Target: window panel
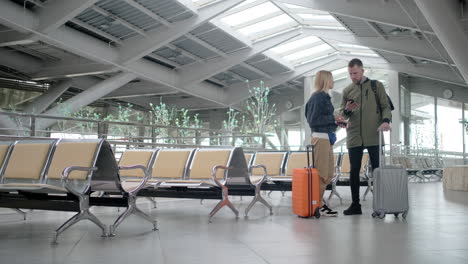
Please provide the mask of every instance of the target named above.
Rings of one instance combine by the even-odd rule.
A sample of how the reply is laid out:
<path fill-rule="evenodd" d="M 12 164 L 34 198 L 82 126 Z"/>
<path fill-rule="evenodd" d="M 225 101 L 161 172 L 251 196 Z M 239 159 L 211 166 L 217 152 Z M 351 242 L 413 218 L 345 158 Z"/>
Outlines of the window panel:
<path fill-rule="evenodd" d="M 459 123 L 462 118 L 462 103 L 456 102 L 455 101 L 438 98 L 437 101 L 437 127 L 438 145 L 440 151 L 458 152 L 463 152 L 463 145 L 459 143 L 463 141 L 462 128 L 462 124 Z"/>
<path fill-rule="evenodd" d="M 410 144 L 411 146 L 419 149 L 422 148 L 434 149 L 435 145 L 435 112 L 434 97 L 413 93 L 411 93 L 411 104 L 410 127 Z"/>

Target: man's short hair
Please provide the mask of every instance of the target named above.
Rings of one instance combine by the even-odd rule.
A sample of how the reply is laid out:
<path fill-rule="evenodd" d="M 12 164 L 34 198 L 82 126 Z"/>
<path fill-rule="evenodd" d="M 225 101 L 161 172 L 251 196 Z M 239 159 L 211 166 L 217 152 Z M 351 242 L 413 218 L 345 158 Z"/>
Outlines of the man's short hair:
<path fill-rule="evenodd" d="M 362 67 L 363 67 L 363 64 L 361 60 L 356 58 L 352 59 L 348 64 L 348 67 L 351 68 L 357 65 L 357 66 Z"/>

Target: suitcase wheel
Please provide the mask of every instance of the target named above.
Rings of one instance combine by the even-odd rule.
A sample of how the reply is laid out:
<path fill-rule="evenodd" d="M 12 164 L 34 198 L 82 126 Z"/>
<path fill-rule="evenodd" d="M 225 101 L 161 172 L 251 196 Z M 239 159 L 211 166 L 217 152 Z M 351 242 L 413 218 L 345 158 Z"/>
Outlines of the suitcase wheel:
<path fill-rule="evenodd" d="M 402 216 L 405 220 L 406 219 L 408 211 L 404 211 L 406 212 L 403 212 Z"/>
<path fill-rule="evenodd" d="M 374 218 L 377 217 L 381 219 L 385 218 L 385 215 L 387 215 L 383 212 L 374 211 L 372 214 L 373 219 Z"/>
<path fill-rule="evenodd" d="M 316 219 L 320 218 L 321 214 L 320 213 L 320 209 L 321 208 L 317 207 L 314 214 L 315 218 L 318 218 Z"/>

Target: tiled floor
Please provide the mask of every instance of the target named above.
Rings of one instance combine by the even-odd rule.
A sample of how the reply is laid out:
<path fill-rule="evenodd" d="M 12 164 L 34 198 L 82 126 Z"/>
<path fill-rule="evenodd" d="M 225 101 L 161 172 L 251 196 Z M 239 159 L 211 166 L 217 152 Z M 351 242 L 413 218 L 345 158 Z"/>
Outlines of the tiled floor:
<path fill-rule="evenodd" d="M 60 237 L 58 245 L 51 245 L 52 233 L 71 213 L 39 211 L 29 213 L 28 220 L 23 221 L 21 216 L 8 209 L 0 209 L 0 263 L 113 263 L 185 263 L 286 263 L 290 264 L 309 263 L 377 263 L 381 264 L 414 263 L 430 264 L 435 263 L 468 264 L 468 192 L 444 192 L 441 183 L 436 183 L 410 184 L 410 212 L 407 220 L 397 219 L 388 215 L 385 220 L 371 219 L 371 201 L 364 202 L 364 216 L 342 216 L 342 211 L 349 202 L 349 190 L 346 186 L 338 188 L 345 198 L 345 205 L 341 206 L 334 199 L 332 205 L 340 211 L 340 216 L 336 218 L 302 219 L 295 217 L 291 211 L 291 193 L 282 198 L 280 193 L 273 193 L 269 200 L 274 204 L 274 216 L 269 216 L 268 211 L 260 205 L 255 206 L 249 219 L 235 220 L 229 209 L 222 209 L 209 225 L 207 216 L 216 201 L 204 201 L 201 206 L 199 200 L 180 200 L 168 199 L 159 201 L 157 209 L 152 209 L 142 198 L 140 207 L 158 219 L 160 231 L 151 231 L 151 225 L 134 216 L 130 218 L 117 229 L 117 237 L 101 238 L 98 228 L 89 223 L 83 222 L 71 228 Z M 115 208 L 92 209 L 105 224 L 109 224 L 118 216 Z M 233 197 L 234 202 L 242 211 L 248 203 L 248 198 Z"/>

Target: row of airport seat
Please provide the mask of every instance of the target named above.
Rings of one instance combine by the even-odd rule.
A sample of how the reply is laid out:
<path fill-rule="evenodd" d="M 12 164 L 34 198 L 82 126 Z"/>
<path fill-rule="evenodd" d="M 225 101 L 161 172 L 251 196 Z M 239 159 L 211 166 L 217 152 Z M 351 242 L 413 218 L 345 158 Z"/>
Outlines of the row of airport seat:
<path fill-rule="evenodd" d="M 417 179 L 421 181 L 425 181 L 429 180 L 434 177 L 438 180 L 442 180 L 442 173 L 445 166 L 442 158 L 428 157 L 421 156 L 409 157 L 399 155 L 391 158 L 392 164 L 399 166 L 406 169 L 410 178 Z"/>
<path fill-rule="evenodd" d="M 261 164 L 265 166 L 267 173 L 267 179 L 261 188 L 262 190 L 279 191 L 291 191 L 291 187 L 293 172 L 294 168 L 303 168 L 307 166 L 307 153 L 303 151 L 280 151 L 268 152 L 261 151 L 253 153 L 244 153 L 248 165 L 257 165 Z M 349 185 L 350 166 L 348 153 L 334 153 L 334 177 L 329 187 L 331 191 L 328 201 L 335 194 L 340 200 L 342 203 L 342 199 L 336 188 L 337 185 Z M 371 180 L 369 176 L 369 158 L 367 153 L 364 153 L 362 161 L 360 175 L 361 181 L 361 185 L 367 186 L 364 196 L 364 200 L 368 192 L 372 191 Z M 261 171 L 255 170 L 251 174 L 256 175 L 261 174 Z"/>
<path fill-rule="evenodd" d="M 210 219 L 224 206 L 228 206 L 238 218 L 238 211 L 229 200 L 229 195 L 254 196 L 244 213 L 246 217 L 254 204 L 259 202 L 267 206 L 272 214 L 272 206 L 261 196 L 260 187 L 266 178 L 266 169 L 261 165 L 247 167 L 242 149 L 236 147 L 225 149 L 169 149 L 129 150 L 124 152 L 118 163 L 108 142 L 104 140 L 24 140 L 12 142 L 0 142 L 0 207 L 12 208 L 53 210 L 77 212 L 54 232 L 54 243 L 60 234 L 79 221 L 86 219 L 96 224 L 102 231 L 103 236 L 113 235 L 116 229 L 130 214 L 135 214 L 152 223 L 153 229 L 157 229 L 157 222 L 137 207 L 136 200 L 138 196 L 213 199 L 221 200 L 210 213 Z M 126 211 L 119 215 L 113 224 L 108 228 L 88 209 L 92 206 L 112 206 L 127 207 Z M 252 176 L 248 171 L 262 167 L 265 174 Z M 96 196 L 97 192 L 104 195 Z"/>
<path fill-rule="evenodd" d="M 268 152 L 244 153 L 242 149 L 237 147 L 222 149 L 158 149 L 126 150 L 117 162 L 108 142 L 104 140 L 24 140 L 12 142 L 0 142 L 0 206 L 14 209 L 23 208 L 68 211 L 78 212 L 57 229 L 54 235 L 54 240 L 69 227 L 82 220 L 88 219 L 101 228 L 103 236 L 113 235 L 116 229 L 129 215 L 134 214 L 152 223 L 153 229 L 157 229 L 157 222 L 137 207 L 136 202 L 137 197 L 166 197 L 212 199 L 221 200 L 210 213 L 209 220 L 224 206 L 228 206 L 238 218 L 239 213 L 229 199 L 229 195 L 254 196 L 245 211 L 245 217 L 257 201 L 263 204 L 272 212 L 272 207 L 261 195 L 261 190 L 291 191 L 293 169 L 307 167 L 306 152 Z M 335 176 L 332 181 L 329 199 L 334 195 L 341 199 L 336 186 L 349 181 L 350 167 L 348 153 L 335 154 Z M 89 209 L 92 206 L 118 206 L 127 208 L 108 229 Z M 362 162 L 361 175 L 362 182 L 368 187 L 364 196 L 371 190 L 371 181 L 369 176 L 368 155 L 365 154 Z M 109 195 L 96 196 L 95 193 L 104 193 Z"/>
<path fill-rule="evenodd" d="M 73 211 L 78 212 L 57 229 L 54 234 L 54 242 L 56 242 L 59 235 L 77 222 L 87 219 L 96 224 L 102 231 L 102 236 L 108 236 L 108 228 L 88 209 L 92 206 L 90 196 L 91 191 L 101 190 L 99 184 L 110 186 L 114 185 L 114 189 L 118 189 L 118 173 L 111 173 L 115 163 L 109 143 L 100 140 L 76 141 L 63 139 L 59 140 L 52 139 L 50 140 L 24 140 L 12 142 L 0 142 L 0 207 L 54 210 L 65 211 Z"/>
<path fill-rule="evenodd" d="M 210 219 L 224 206 L 228 206 L 238 217 L 238 212 L 229 199 L 229 195 L 255 196 L 245 210 L 245 217 L 256 202 L 262 203 L 272 212 L 272 206 L 261 196 L 260 187 L 266 179 L 266 173 L 252 176 L 248 170 L 262 168 L 262 165 L 248 167 L 245 161 L 243 150 L 237 147 L 223 149 L 213 149 L 209 148 L 203 149 L 154 149 L 128 150 L 123 153 L 119 161 L 119 168 L 129 168 L 130 170 L 122 171 L 120 177 L 124 190 L 138 185 L 143 187 L 134 195 L 138 196 L 213 199 L 222 199 L 210 213 Z M 147 168 L 147 174 L 130 169 L 133 164 L 140 164 Z M 122 222 L 125 217 L 125 212 L 121 218 Z"/>
<path fill-rule="evenodd" d="M 268 152 L 260 151 L 253 153 L 245 153 L 246 162 L 250 165 L 255 165 L 262 164 L 266 167 L 267 173 L 267 179 L 262 186 L 262 190 L 279 191 L 291 191 L 292 176 L 294 168 L 302 168 L 307 166 L 307 156 L 305 151 L 280 151 Z M 434 176 L 439 179 L 442 177 L 443 163 L 443 159 L 435 159 L 427 157 L 412 157 L 396 156 L 391 158 L 387 158 L 387 164 L 399 166 L 406 169 L 409 177 L 416 177 L 423 180 L 427 180 Z M 335 196 L 339 198 L 342 204 L 342 199 L 335 186 L 344 185 L 349 185 L 349 180 L 351 168 L 348 153 L 334 153 L 334 177 L 328 188 L 331 190 L 328 200 Z M 362 199 L 365 200 L 367 195 L 372 191 L 372 177 L 371 173 L 372 169 L 370 164 L 369 155 L 364 152 L 361 164 L 360 177 L 360 186 L 367 186 Z M 254 171 L 253 176 L 259 172 Z"/>

